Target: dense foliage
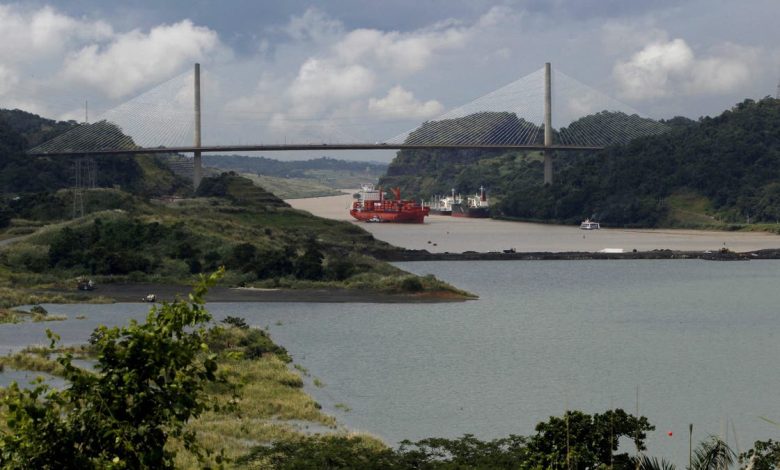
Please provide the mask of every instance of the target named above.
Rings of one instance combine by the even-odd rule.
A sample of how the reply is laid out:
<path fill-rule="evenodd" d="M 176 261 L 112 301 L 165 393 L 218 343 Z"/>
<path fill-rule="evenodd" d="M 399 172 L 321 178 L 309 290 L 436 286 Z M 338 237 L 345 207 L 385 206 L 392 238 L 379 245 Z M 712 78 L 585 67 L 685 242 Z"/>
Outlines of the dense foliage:
<path fill-rule="evenodd" d="M 17 109 L 10 110 L 6 109 L 0 109 L 0 121 L 4 121 L 14 132 L 21 136 L 24 136 L 25 144 L 31 147 L 38 145 L 72 128 L 78 124 L 74 121 L 68 121 L 66 122 L 47 119 L 34 114 Z"/>
<path fill-rule="evenodd" d="M 5 391 L 0 402 L 6 413 L 5 429 L 0 433 L 0 466 L 12 469 L 173 468 L 174 452 L 165 446 L 171 437 L 181 438 L 186 449 L 199 453 L 197 441 L 185 427 L 188 421 L 212 407 L 205 399 L 205 385 L 217 381 L 215 356 L 207 350 L 205 326 L 212 316 L 203 308 L 205 291 L 220 277 L 218 273 L 200 281 L 190 296 L 190 303 L 181 300 L 152 308 L 144 323 L 133 322 L 124 327 L 99 327 L 90 338 L 96 355 L 95 373 L 72 365 L 72 356 L 66 353 L 58 358 L 69 387 L 58 390 L 41 383 L 28 390 L 13 385 Z M 57 337 L 51 335 L 53 351 Z"/>
<path fill-rule="evenodd" d="M 254 279 L 266 279 L 284 277 L 309 280 L 343 279 L 355 271 L 355 267 L 351 265 L 344 266 L 335 260 L 327 269 L 323 264 L 325 249 L 313 238 L 304 241 L 302 246 L 283 244 L 276 247 L 262 248 L 247 242 L 235 244 L 232 248 L 217 250 L 207 248 L 213 245 L 211 241 L 197 234 L 182 224 L 167 225 L 156 222 L 145 222 L 133 217 L 115 217 L 107 219 L 95 218 L 89 223 L 73 228 L 67 226 L 53 234 L 48 250 L 47 261 L 29 259 L 27 268 L 40 272 L 53 268 L 79 273 L 105 275 L 123 275 L 135 272 L 146 273 L 160 272 L 167 260 L 183 260 L 192 274 L 213 270 L 222 265 L 239 272 L 253 274 Z"/>
<path fill-rule="evenodd" d="M 632 440 L 638 450 L 643 450 L 647 432 L 655 428 L 643 417 L 637 418 L 617 408 L 601 414 L 590 415 L 577 411 L 568 412 L 562 417 L 554 417 L 537 425 L 535 434 L 529 437 L 513 435 L 489 441 L 482 441 L 469 434 L 457 439 L 431 438 L 416 442 L 404 441 L 397 450 L 369 447 L 362 440 L 343 437 L 310 438 L 297 442 L 283 442 L 270 446 L 257 447 L 245 458 L 245 462 L 268 463 L 277 469 L 357 468 L 374 469 L 517 469 L 568 468 L 580 470 L 598 468 L 633 469 L 636 465 L 627 452 L 617 454 L 620 438 Z"/>
<path fill-rule="evenodd" d="M 636 139 L 625 145 L 613 145 L 600 152 L 557 154 L 555 161 L 555 183 L 549 187 L 542 184 L 543 167 L 540 154 L 531 152 L 423 151 L 400 151 L 380 184 L 401 187 L 407 195 L 427 199 L 436 194 L 449 194 L 451 187 L 464 194 L 474 192 L 481 184 L 487 188 L 494 202 L 493 215 L 527 219 L 573 223 L 592 216 L 607 225 L 630 226 L 651 226 L 689 223 L 679 213 L 696 211 L 702 220 L 715 223 L 752 221 L 773 223 L 780 219 L 780 100 L 766 98 L 758 101 L 746 100 L 717 117 L 691 121 L 684 118 L 675 118 L 665 122 L 672 130 L 664 134 Z M 600 113 L 582 120 L 611 118 L 609 114 Z"/>
<path fill-rule="evenodd" d="M 608 224 L 621 225 L 654 226 L 662 222 L 669 212 L 669 198 L 681 193 L 691 193 L 705 199 L 713 214 L 726 221 L 744 221 L 748 215 L 755 221 L 776 222 L 780 216 L 780 101 L 768 98 L 757 102 L 748 100 L 715 118 L 704 118 L 695 124 L 678 127 L 668 134 L 638 139 L 625 146 L 614 146 L 595 154 L 570 155 L 570 161 L 561 165 L 554 186 L 544 187 L 538 184 L 507 191 L 500 207 L 502 213 L 509 216 L 540 219 L 573 220 L 592 215 Z"/>
<path fill-rule="evenodd" d="M 780 469 L 780 442 L 771 440 L 763 441 L 756 441 L 753 448 L 739 455 L 739 460 L 743 468 L 748 466 L 754 470 L 775 470 Z"/>

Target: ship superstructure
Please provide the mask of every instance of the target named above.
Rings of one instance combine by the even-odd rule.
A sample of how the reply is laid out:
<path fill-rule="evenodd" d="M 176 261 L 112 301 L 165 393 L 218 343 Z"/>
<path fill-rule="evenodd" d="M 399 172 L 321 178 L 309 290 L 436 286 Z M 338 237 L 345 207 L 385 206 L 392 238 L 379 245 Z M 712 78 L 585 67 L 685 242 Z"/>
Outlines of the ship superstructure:
<path fill-rule="evenodd" d="M 452 204 L 452 217 L 458 217 L 483 218 L 488 218 L 490 215 L 490 205 L 484 187 L 480 187 L 479 193 L 464 199 L 460 199 Z"/>

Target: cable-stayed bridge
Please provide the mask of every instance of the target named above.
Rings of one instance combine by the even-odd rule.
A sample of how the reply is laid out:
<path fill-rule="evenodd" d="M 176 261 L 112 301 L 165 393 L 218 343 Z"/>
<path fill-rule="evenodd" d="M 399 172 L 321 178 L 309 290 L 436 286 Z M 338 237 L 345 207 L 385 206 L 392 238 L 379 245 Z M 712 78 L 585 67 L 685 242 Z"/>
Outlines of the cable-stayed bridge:
<path fill-rule="evenodd" d="M 101 155 L 193 153 L 194 185 L 198 185 L 201 178 L 201 154 L 207 152 L 217 153 L 261 151 L 322 150 L 469 149 L 498 150 L 535 150 L 544 152 L 545 183 L 553 183 L 553 154 L 559 151 L 591 151 L 644 136 L 658 134 L 668 130 L 665 125 L 641 116 L 636 110 L 556 70 L 547 63 L 543 68 L 492 92 L 442 114 L 392 138 L 365 142 L 350 135 L 337 124 L 339 119 L 285 118 L 280 124 L 278 116 L 249 115 L 252 127 L 244 127 L 242 134 L 231 136 L 223 124 L 241 116 L 240 109 L 217 116 L 202 112 L 200 66 L 196 64 L 194 71 L 180 75 L 104 113 L 92 123 L 84 123 L 28 151 L 33 156 Z M 259 141 L 241 144 L 248 134 L 261 136 Z M 295 137 L 288 141 L 287 132 L 292 130 Z M 282 133 L 285 141 L 278 141 Z"/>

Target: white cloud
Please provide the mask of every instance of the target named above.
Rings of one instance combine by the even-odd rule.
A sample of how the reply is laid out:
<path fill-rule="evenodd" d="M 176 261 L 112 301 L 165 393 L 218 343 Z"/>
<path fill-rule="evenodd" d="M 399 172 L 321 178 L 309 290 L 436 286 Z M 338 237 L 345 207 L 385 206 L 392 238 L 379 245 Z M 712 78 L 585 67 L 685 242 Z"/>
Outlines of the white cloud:
<path fill-rule="evenodd" d="M 691 75 L 687 85 L 687 91 L 694 93 L 724 93 L 732 91 L 747 83 L 750 83 L 753 77 L 752 73 L 757 72 L 760 68 L 760 53 L 755 49 L 731 44 L 727 44 L 717 49 L 717 56 L 705 58 L 697 62 L 697 66 L 691 71 Z"/>
<path fill-rule="evenodd" d="M 422 102 L 416 99 L 412 93 L 397 85 L 390 89 L 385 97 L 380 99 L 372 98 L 369 99 L 368 107 L 369 111 L 378 116 L 382 117 L 416 119 L 426 119 L 442 113 L 443 107 L 438 101 L 432 100 Z"/>
<path fill-rule="evenodd" d="M 712 55 L 698 59 L 690 46 L 681 38 L 668 41 L 653 41 L 625 61 L 618 61 L 613 68 L 613 75 L 620 89 L 621 95 L 627 99 L 642 100 L 672 96 L 732 92 L 749 83 L 751 79 L 750 71 L 758 62 L 758 52 L 754 49 L 731 45 L 727 45 L 714 51 Z"/>
<path fill-rule="evenodd" d="M 2 96 L 9 92 L 13 90 L 18 83 L 18 77 L 15 72 L 8 67 L 3 66 L 3 64 L 0 64 L 0 96 Z"/>
<path fill-rule="evenodd" d="M 633 99 L 645 99 L 665 96 L 672 93 L 671 84 L 676 78 L 683 78 L 693 64 L 694 58 L 693 52 L 683 39 L 676 39 L 669 42 L 653 42 L 632 56 L 629 61 L 616 63 L 613 73 L 622 89 L 622 93 L 625 97 Z"/>
<path fill-rule="evenodd" d="M 480 17 L 476 23 L 476 26 L 481 29 L 488 29 L 505 24 L 511 24 L 516 25 L 521 21 L 524 16 L 522 12 L 519 12 L 507 6 L 493 6 L 484 14 Z"/>
<path fill-rule="evenodd" d="M 272 59 L 276 72 L 259 80 L 255 89 L 240 98 L 227 101 L 225 109 L 256 115 L 267 122 L 269 128 L 294 138 L 295 133 L 308 140 L 317 130 L 327 129 L 330 136 L 338 133 L 333 124 L 352 129 L 371 127 L 367 120 L 380 122 L 389 118 L 403 118 L 411 120 L 429 117 L 442 111 L 443 107 L 437 100 L 419 100 L 397 83 L 400 78 L 409 79 L 435 68 L 441 55 L 467 47 L 469 38 L 496 25 L 508 16 L 504 9 L 498 8 L 470 24 L 448 19 L 411 31 L 388 31 L 366 28 L 347 30 L 342 23 L 311 7 L 301 16 L 292 17 L 285 27 L 276 29 L 284 32 L 295 41 L 279 44 Z M 281 69 L 281 65 L 291 66 L 298 55 L 293 75 Z M 389 90 L 385 97 L 378 97 L 380 90 Z M 299 57 L 304 49 L 307 55 Z"/>
<path fill-rule="evenodd" d="M 292 16 L 287 26 L 282 29 L 292 38 L 298 41 L 305 42 L 319 42 L 328 40 L 332 37 L 343 34 L 343 27 L 340 21 L 335 20 L 316 8 L 310 7 L 300 16 Z"/>
<path fill-rule="evenodd" d="M 371 71 L 360 65 L 339 65 L 324 60 L 314 59 L 308 59 L 300 68 L 297 76 L 290 86 L 288 92 L 295 105 L 295 112 L 305 117 L 310 116 L 330 104 L 346 101 L 369 93 L 374 88 L 375 76 Z"/>
<path fill-rule="evenodd" d="M 156 83 L 172 75 L 184 65 L 203 58 L 208 52 L 216 50 L 220 45 L 217 34 L 210 29 L 193 25 L 191 21 L 185 20 L 171 25 L 162 25 L 151 29 L 148 34 L 135 30 L 115 36 L 110 43 L 102 47 L 97 44 L 91 44 L 70 55 L 66 59 L 63 71 L 64 78 L 75 82 L 88 84 L 102 89 L 109 97 L 116 98 L 124 96 L 137 90 L 142 86 Z"/>
<path fill-rule="evenodd" d="M 441 26 L 431 29 L 426 29 L 407 33 L 403 33 L 395 31 L 385 32 L 373 29 L 357 29 L 346 34 L 333 48 L 338 59 L 347 63 L 362 61 L 370 62 L 379 68 L 383 68 L 403 75 L 417 72 L 430 65 L 435 54 L 444 50 L 457 48 L 464 45 L 469 35 L 469 31 L 456 25 Z"/>
<path fill-rule="evenodd" d="M 105 39 L 113 34 L 111 26 L 102 21 L 86 21 L 66 16 L 47 6 L 36 10 L 26 10 L 17 5 L 0 5 L 0 61 L 7 63 L 11 62 L 28 64 L 44 58 L 50 60 L 61 54 L 74 44 L 85 41 Z"/>
<path fill-rule="evenodd" d="M 251 93 L 246 96 L 236 96 L 232 94 L 223 107 L 226 114 L 235 116 L 260 118 L 283 110 L 285 106 L 284 101 L 284 97 L 278 92 L 286 87 L 287 84 L 275 79 L 266 73 L 258 81 Z"/>
<path fill-rule="evenodd" d="M 601 27 L 600 36 L 602 47 L 606 53 L 612 55 L 619 54 L 623 54 L 652 43 L 660 43 L 668 41 L 668 33 L 665 31 L 656 27 L 650 18 L 631 21 L 622 20 L 612 20 L 608 21 Z"/>

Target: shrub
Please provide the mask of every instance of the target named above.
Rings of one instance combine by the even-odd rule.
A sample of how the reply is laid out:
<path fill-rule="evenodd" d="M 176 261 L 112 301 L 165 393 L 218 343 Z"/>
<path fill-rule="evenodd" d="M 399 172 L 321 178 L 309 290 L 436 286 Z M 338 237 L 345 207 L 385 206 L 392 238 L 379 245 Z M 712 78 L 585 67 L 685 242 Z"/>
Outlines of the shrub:
<path fill-rule="evenodd" d="M 409 292 L 419 292 L 423 290 L 423 285 L 419 278 L 415 276 L 405 276 L 401 281 L 400 286 L 402 291 Z"/>
<path fill-rule="evenodd" d="M 227 325 L 240 329 L 248 329 L 249 325 L 247 324 L 245 319 L 241 317 L 228 316 L 221 322 Z"/>
<path fill-rule="evenodd" d="M 31 389 L 25 390 L 13 383 L 0 399 L 7 420 L 0 434 L 0 467 L 5 468 L 58 468 L 62 469 L 105 468 L 173 468 L 175 451 L 166 445 L 170 437 L 178 437 L 187 449 L 199 457 L 203 454 L 192 432 L 185 430 L 186 422 L 211 408 L 205 398 L 204 388 L 208 383 L 217 382 L 215 357 L 204 344 L 205 324 L 212 318 L 203 307 L 205 292 L 222 274 L 218 272 L 207 278 L 203 277 L 190 296 L 191 303 L 180 301 L 152 308 L 144 323 L 131 322 L 129 326 L 109 328 L 102 326 L 89 338 L 97 354 L 96 374 L 72 365 L 72 353 L 61 355 L 58 360 L 69 386 L 57 391 L 40 381 Z M 49 331 L 52 352 L 59 338 Z"/>
<path fill-rule="evenodd" d="M 264 330 L 254 328 L 248 330 L 246 336 L 239 341 L 239 345 L 244 348 L 244 357 L 248 359 L 255 359 L 269 353 L 274 354 L 287 363 L 291 362 L 292 360 L 285 348 L 275 344 Z"/>
<path fill-rule="evenodd" d="M 35 305 L 30 309 L 30 313 L 40 315 L 47 315 L 48 313 L 46 309 L 39 305 Z"/>

